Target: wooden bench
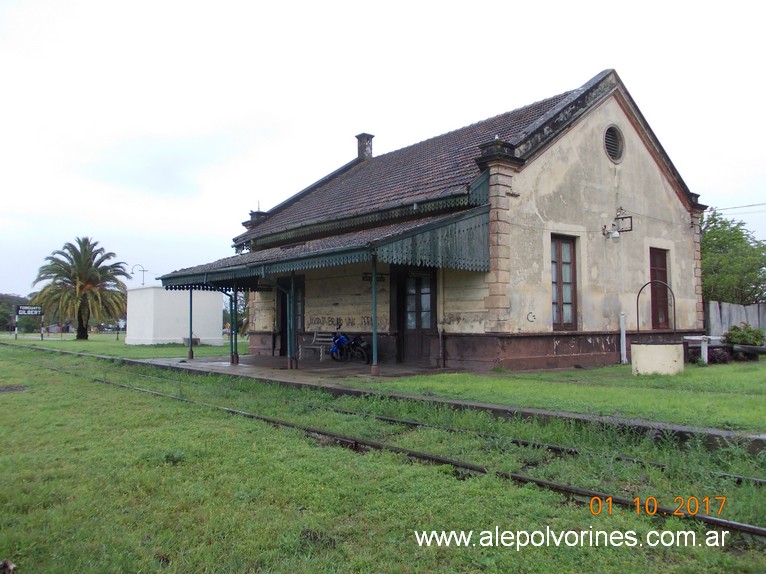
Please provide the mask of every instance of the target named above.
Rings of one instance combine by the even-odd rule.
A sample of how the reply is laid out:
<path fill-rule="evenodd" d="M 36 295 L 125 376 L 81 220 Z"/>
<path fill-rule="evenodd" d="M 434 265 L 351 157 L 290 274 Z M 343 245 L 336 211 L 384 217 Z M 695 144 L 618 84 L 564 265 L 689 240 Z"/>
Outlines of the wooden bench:
<path fill-rule="evenodd" d="M 300 344 L 298 357 L 301 361 L 304 349 L 311 349 L 319 352 L 319 360 L 322 361 L 324 356 L 325 348 L 329 349 L 333 344 L 333 333 L 329 332 L 323 332 L 315 331 L 313 334 L 313 338 L 311 342 L 307 344 Z"/>

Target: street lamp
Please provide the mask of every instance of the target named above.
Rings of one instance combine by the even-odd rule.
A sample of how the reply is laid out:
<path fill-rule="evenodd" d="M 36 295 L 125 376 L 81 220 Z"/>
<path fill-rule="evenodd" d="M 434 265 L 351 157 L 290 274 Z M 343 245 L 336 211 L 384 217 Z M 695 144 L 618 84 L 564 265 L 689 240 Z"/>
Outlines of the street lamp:
<path fill-rule="evenodd" d="M 139 267 L 142 274 L 142 281 L 141 285 L 144 286 L 144 279 L 145 273 L 149 271 L 140 264 L 135 264 L 137 265 L 134 265 L 131 271 L 131 276 L 135 275 L 135 271 L 136 267 Z"/>

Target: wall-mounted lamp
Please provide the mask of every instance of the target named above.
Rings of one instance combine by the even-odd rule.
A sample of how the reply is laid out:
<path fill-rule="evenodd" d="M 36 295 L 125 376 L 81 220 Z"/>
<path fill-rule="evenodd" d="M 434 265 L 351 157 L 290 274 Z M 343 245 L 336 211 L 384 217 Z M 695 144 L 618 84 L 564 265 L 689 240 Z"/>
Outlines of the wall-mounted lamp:
<path fill-rule="evenodd" d="M 632 216 L 627 215 L 624 209 L 621 206 L 617 211 L 616 215 L 610 227 L 606 225 L 602 226 L 602 235 L 607 239 L 611 239 L 615 242 L 619 240 L 622 233 L 632 231 Z"/>
<path fill-rule="evenodd" d="M 602 228 L 602 235 L 607 239 L 611 239 L 616 242 L 620 239 L 620 232 L 618 228 L 616 223 L 612 223 L 611 229 L 609 230 L 605 224 Z"/>

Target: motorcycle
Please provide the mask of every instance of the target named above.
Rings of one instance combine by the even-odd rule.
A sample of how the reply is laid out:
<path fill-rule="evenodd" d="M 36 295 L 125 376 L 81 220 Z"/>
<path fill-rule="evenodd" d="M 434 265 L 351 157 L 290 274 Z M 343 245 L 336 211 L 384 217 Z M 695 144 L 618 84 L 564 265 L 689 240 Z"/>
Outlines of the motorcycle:
<path fill-rule="evenodd" d="M 333 345 L 330 349 L 330 354 L 333 360 L 340 361 L 358 360 L 364 363 L 369 363 L 370 357 L 370 345 L 365 341 L 361 335 L 356 335 L 352 340 L 344 333 L 340 331 L 343 322 L 338 321 L 337 327 L 332 337 Z"/>

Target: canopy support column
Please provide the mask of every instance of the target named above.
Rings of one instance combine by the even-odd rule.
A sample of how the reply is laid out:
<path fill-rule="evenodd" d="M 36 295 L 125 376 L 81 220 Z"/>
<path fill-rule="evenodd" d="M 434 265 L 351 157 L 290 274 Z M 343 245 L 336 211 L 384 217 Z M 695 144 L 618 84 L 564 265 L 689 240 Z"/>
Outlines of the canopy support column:
<path fill-rule="evenodd" d="M 296 335 L 295 298 L 295 272 L 291 272 L 290 289 L 288 301 L 288 334 L 288 360 L 290 369 L 297 369 L 298 367 L 296 353 L 296 347 L 297 339 Z"/>
<path fill-rule="evenodd" d="M 233 347 L 231 353 L 231 364 L 239 364 L 238 345 L 238 320 L 237 303 L 238 295 L 236 281 L 233 285 L 233 295 L 231 300 L 233 309 L 231 314 L 232 320 L 231 331 L 233 335 Z"/>
<path fill-rule="evenodd" d="M 188 347 L 187 358 L 190 360 L 194 359 L 193 344 L 193 299 L 192 295 L 194 290 L 190 288 L 189 291 L 189 324 Z"/>
<path fill-rule="evenodd" d="M 371 285 L 372 293 L 372 307 L 371 311 L 372 325 L 372 355 L 371 376 L 379 376 L 378 351 L 377 314 L 377 255 L 373 250 L 371 259 L 372 273 Z"/>

